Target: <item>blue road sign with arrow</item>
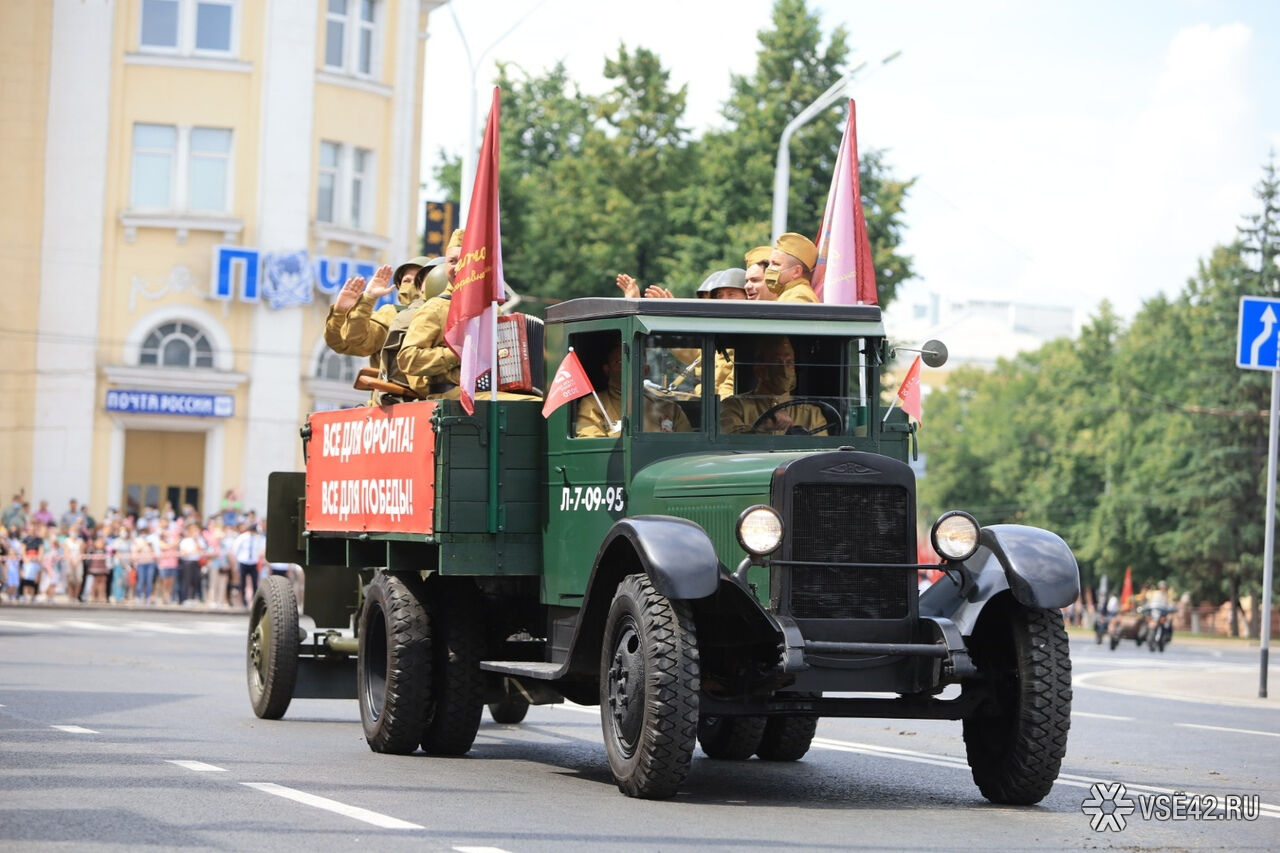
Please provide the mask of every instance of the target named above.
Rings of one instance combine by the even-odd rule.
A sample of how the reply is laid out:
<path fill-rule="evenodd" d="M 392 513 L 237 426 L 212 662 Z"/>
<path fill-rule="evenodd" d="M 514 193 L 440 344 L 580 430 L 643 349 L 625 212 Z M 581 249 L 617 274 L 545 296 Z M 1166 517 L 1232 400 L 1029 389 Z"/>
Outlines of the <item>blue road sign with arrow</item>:
<path fill-rule="evenodd" d="M 1237 366 L 1245 369 L 1276 370 L 1280 365 L 1280 299 L 1257 297 L 1242 297 L 1240 304 L 1238 345 L 1237 350 Z"/>

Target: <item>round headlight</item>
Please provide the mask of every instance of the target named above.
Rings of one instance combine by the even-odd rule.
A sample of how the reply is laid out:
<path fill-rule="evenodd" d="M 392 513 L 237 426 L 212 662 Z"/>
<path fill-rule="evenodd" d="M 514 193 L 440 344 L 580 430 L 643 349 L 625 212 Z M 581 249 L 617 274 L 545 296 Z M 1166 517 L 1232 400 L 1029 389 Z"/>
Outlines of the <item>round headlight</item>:
<path fill-rule="evenodd" d="M 963 561 L 972 556 L 979 546 L 979 524 L 970 514 L 960 511 L 949 511 L 940 516 L 933 526 L 931 533 L 931 541 L 936 552 L 945 559 L 953 561 Z"/>
<path fill-rule="evenodd" d="M 737 537 L 741 546 L 755 557 L 763 556 L 773 552 L 781 545 L 783 533 L 783 525 L 781 517 L 773 508 L 765 505 L 756 505 L 746 509 L 740 516 L 737 525 Z"/>

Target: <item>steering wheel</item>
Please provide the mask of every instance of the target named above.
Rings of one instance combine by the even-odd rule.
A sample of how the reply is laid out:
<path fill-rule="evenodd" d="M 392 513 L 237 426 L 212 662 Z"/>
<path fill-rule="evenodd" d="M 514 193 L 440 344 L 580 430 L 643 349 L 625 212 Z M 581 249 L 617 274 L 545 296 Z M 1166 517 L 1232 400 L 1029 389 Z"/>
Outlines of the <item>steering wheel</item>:
<path fill-rule="evenodd" d="M 797 434 L 812 435 L 823 430 L 827 430 L 828 434 L 841 434 L 843 430 L 843 420 L 838 410 L 826 401 L 795 398 L 777 404 L 769 408 L 758 417 L 750 429 L 749 433 L 758 433 L 761 427 L 765 421 L 771 419 L 774 414 L 782 410 L 803 405 L 811 405 L 819 408 L 828 419 L 825 424 L 809 429 L 797 425 L 789 428 L 786 434 Z M 835 433 L 831 432 L 831 427 L 835 427 Z"/>

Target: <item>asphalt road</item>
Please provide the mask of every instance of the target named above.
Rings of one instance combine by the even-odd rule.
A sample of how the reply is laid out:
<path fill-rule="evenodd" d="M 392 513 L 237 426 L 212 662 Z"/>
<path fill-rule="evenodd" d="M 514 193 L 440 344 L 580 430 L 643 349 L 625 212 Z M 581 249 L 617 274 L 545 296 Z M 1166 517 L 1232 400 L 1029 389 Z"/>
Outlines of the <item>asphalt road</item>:
<path fill-rule="evenodd" d="M 1030 808 L 994 807 L 981 798 L 968 773 L 958 723 L 899 720 L 823 720 L 812 750 L 801 763 L 717 762 L 697 754 L 682 794 L 664 803 L 628 800 L 612 784 L 601 743 L 597 709 L 569 705 L 535 707 L 521 726 L 484 723 L 473 751 L 463 759 L 373 755 L 364 743 L 355 700 L 295 700 L 282 721 L 259 721 L 248 706 L 244 673 L 245 615 L 4 606 L 0 619 L 0 849 L 53 850 L 166 848 L 200 850 L 385 850 L 532 851 L 1186 848 L 1275 849 L 1280 846 L 1280 673 L 1270 673 L 1272 699 L 1257 699 L 1257 650 L 1234 644 L 1196 642 L 1179 636 L 1162 656 L 1127 644 L 1116 651 L 1073 637 L 1075 700 L 1069 749 L 1059 781 L 1043 803 Z M 1100 809 L 1123 829 L 1092 828 Z"/>

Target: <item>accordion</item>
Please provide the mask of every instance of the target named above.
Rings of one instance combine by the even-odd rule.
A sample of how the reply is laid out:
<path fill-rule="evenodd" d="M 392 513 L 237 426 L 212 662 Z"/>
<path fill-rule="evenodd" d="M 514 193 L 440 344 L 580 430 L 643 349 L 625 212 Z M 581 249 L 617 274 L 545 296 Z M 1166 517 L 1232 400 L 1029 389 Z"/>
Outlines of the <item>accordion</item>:
<path fill-rule="evenodd" d="M 544 375 L 543 321 L 536 317 L 518 313 L 499 316 L 497 326 L 498 390 L 504 391 L 542 395 Z M 481 392 L 490 390 L 491 374 L 487 371 L 477 378 L 476 391 Z"/>

